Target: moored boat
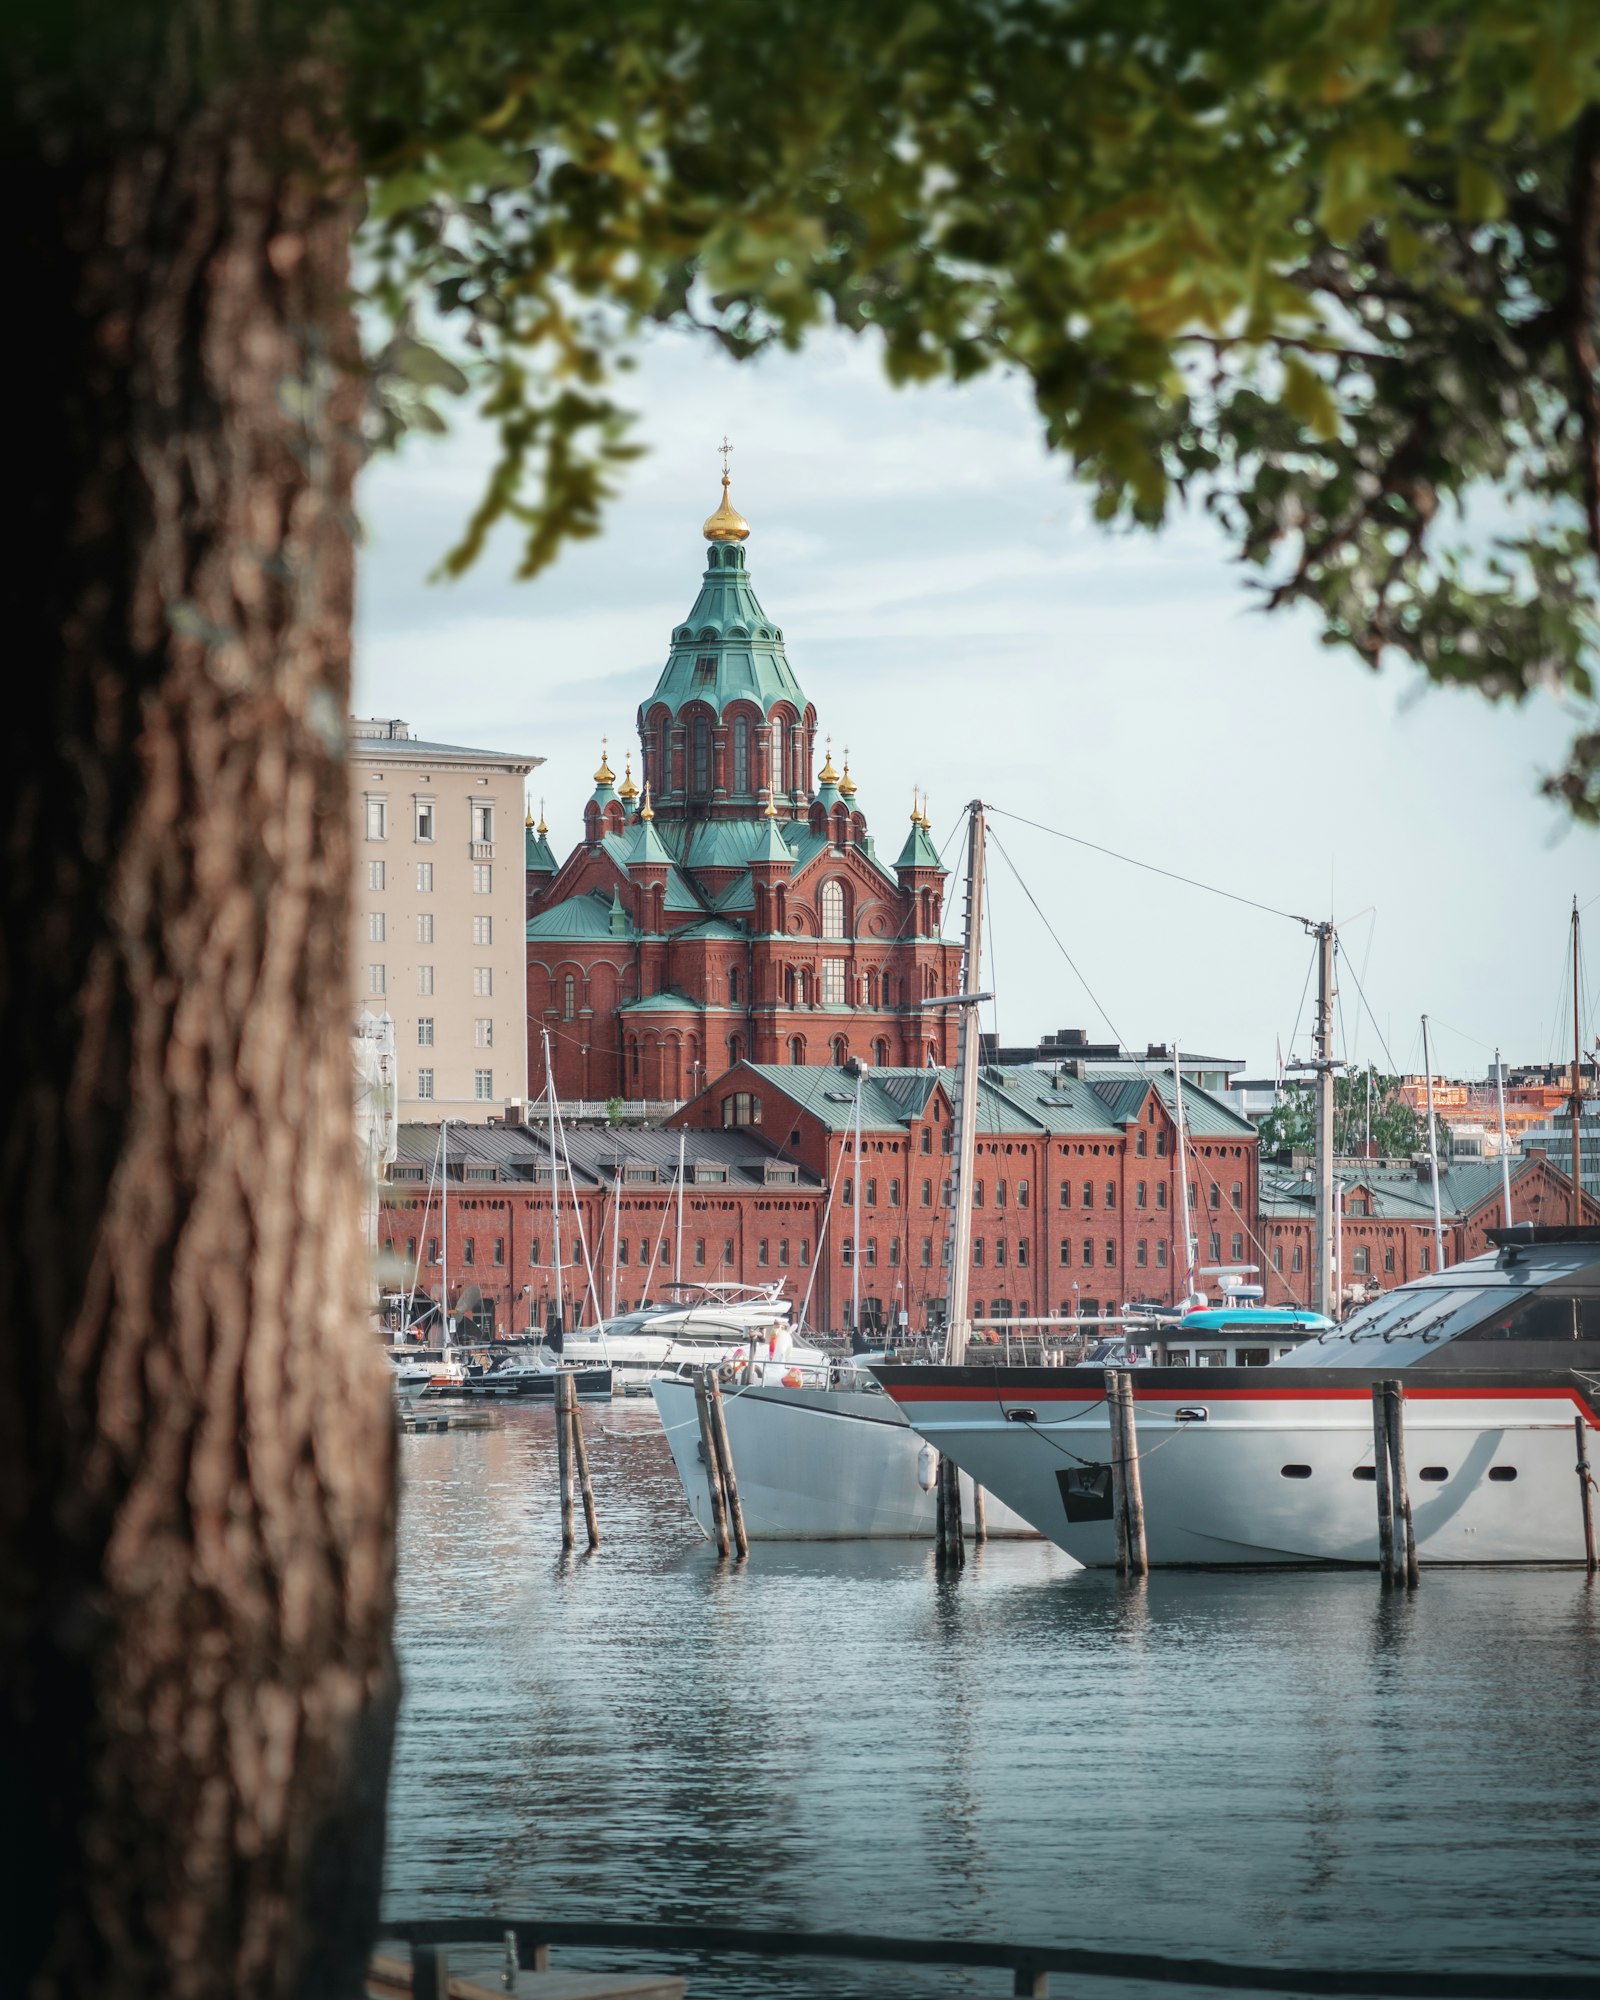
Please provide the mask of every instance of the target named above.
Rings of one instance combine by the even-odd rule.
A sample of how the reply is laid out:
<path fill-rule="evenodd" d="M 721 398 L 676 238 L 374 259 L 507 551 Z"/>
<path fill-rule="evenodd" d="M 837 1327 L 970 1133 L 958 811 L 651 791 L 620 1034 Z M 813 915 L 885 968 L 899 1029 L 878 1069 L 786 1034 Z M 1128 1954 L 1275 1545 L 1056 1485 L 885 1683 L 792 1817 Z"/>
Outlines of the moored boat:
<path fill-rule="evenodd" d="M 1600 1429 L 1600 1227 L 1519 1227 L 1489 1232 L 1495 1251 L 1402 1286 L 1263 1367 L 1151 1367 L 1127 1371 L 1135 1404 L 1146 1533 L 1151 1567 L 1376 1564 L 1378 1547 L 1371 1385 L 1393 1377 L 1403 1381 L 1409 1482 L 1419 1559 L 1424 1564 L 1566 1563 L 1584 1560 L 1583 1518 L 1575 1469 L 1574 1421 Z M 1109 1371 L 888 1366 L 873 1371 L 914 1428 L 1080 1562 L 1099 1568 L 1115 1564 L 1112 1455 L 1105 1386 Z"/>

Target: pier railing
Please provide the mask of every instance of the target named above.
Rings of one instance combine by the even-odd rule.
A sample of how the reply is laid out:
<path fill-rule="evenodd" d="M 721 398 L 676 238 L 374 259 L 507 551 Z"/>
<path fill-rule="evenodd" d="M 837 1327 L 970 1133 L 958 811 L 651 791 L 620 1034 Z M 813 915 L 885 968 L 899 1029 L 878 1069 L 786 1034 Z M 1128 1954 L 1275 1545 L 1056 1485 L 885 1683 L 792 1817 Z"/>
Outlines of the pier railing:
<path fill-rule="evenodd" d="M 466 1918 L 389 1922 L 382 1927 L 383 1937 L 410 1943 L 413 1961 L 413 2000 L 446 2000 L 450 1981 L 444 1951 L 451 1945 L 500 1947 L 505 1953 L 507 1991 L 516 1969 L 545 1970 L 551 1947 L 668 1954 L 694 1959 L 742 1957 L 764 1960 L 844 1960 L 864 1964 L 989 1968 L 1012 1973 L 1012 1995 L 1047 1996 L 1052 1972 L 1085 1980 L 1285 1996 L 1331 1996 L 1333 2000 L 1593 2000 L 1598 1985 L 1595 1967 L 1583 1971 L 1344 1969 L 1328 1966 L 1271 1966 L 1129 1951 L 954 1938 L 935 1938 L 645 1921 Z"/>

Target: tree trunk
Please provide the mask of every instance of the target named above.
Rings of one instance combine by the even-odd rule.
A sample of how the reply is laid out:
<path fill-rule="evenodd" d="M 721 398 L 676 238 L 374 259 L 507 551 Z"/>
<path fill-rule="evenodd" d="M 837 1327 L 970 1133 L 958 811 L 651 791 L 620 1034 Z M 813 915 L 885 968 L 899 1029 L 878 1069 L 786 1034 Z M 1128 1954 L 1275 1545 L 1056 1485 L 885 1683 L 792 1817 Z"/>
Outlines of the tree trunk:
<path fill-rule="evenodd" d="M 0 800 L 0 1618 L 0 1823 L 18 1840 L 8 1865 L 7 1990 L 45 1996 L 353 1994 L 376 1913 L 392 1716 L 393 1425 L 382 1361 L 368 1330 L 353 1132 L 346 965 L 350 825 L 343 753 L 352 587 L 352 494 L 361 397 L 346 267 L 358 192 L 343 166 L 327 77 L 274 59 L 228 71 L 191 19 L 139 73 L 32 88 L 9 149 L 13 269 L 26 272 L 31 374 L 12 394 L 25 448 L 13 436 L 14 565 L 27 590 L 10 630 L 13 669 L 32 691 Z"/>

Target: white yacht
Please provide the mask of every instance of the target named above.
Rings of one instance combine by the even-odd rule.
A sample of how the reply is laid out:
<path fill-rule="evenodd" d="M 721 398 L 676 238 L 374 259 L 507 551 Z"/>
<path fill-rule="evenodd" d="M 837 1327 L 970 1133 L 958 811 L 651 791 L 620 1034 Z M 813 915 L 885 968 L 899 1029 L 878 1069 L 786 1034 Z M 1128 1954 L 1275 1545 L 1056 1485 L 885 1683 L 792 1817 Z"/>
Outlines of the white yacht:
<path fill-rule="evenodd" d="M 723 1405 L 747 1533 L 752 1540 L 839 1540 L 931 1538 L 935 1533 L 934 1453 L 909 1427 L 903 1414 L 867 1371 L 865 1356 L 826 1368 L 812 1381 L 794 1380 L 793 1364 L 767 1364 L 752 1382 L 724 1390 Z M 695 1521 L 709 1535 L 712 1528 L 708 1471 L 703 1457 L 695 1401 L 694 1370 L 674 1380 L 658 1376 L 650 1386 Z M 1037 1537 L 1036 1528 L 991 1498 L 986 1503 L 986 1532 L 992 1537 Z M 964 1481 L 964 1514 L 972 1518 L 972 1488 Z"/>
<path fill-rule="evenodd" d="M 1127 1370 L 1135 1405 L 1148 1553 L 1151 1567 L 1376 1564 L 1378 1545 L 1371 1383 L 1396 1376 L 1404 1383 L 1407 1472 L 1420 1562 L 1431 1564 L 1574 1563 L 1585 1558 L 1574 1421 L 1600 1428 L 1600 1227 L 1523 1225 L 1489 1232 L 1495 1251 L 1403 1285 L 1261 1366 L 1154 1366 Z M 1111 1371 L 880 1366 L 873 1371 L 913 1428 L 1084 1565 L 1116 1564 L 1110 1438 L 1104 1387 Z"/>
<path fill-rule="evenodd" d="M 779 1364 L 781 1373 L 796 1373 L 797 1379 L 827 1367 L 828 1355 L 797 1340 L 790 1323 L 791 1306 L 782 1295 L 782 1283 L 761 1287 L 725 1283 L 667 1286 L 680 1296 L 673 1302 L 652 1305 L 564 1335 L 561 1352 L 566 1360 L 592 1366 L 610 1366 L 618 1386 L 644 1385 L 663 1370 L 671 1371 L 683 1364 L 730 1366 Z"/>

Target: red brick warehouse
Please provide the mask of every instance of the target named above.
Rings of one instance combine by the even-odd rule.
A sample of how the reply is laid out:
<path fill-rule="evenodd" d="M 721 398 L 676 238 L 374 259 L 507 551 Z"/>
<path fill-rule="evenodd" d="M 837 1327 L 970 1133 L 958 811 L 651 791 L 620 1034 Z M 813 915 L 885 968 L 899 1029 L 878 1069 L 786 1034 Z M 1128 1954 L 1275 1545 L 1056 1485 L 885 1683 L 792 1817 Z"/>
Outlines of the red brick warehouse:
<path fill-rule="evenodd" d="M 748 524 L 732 507 L 725 475 L 721 506 L 704 524 L 709 559 L 693 609 L 672 635 L 669 657 L 654 691 L 638 712 L 642 787 L 627 764 L 621 786 L 604 755 L 585 812 L 584 839 L 558 867 L 543 820 L 526 834 L 529 1087 L 543 1087 L 542 1030 L 549 1029 L 557 1094 L 563 1099 L 688 1099 L 736 1062 L 839 1065 L 855 1056 L 881 1068 L 954 1060 L 954 1017 L 918 1009 L 920 1000 L 954 990 L 961 951 L 939 936 L 945 874 L 919 811 L 892 866 L 878 856 L 848 763 L 838 772 L 829 754 L 813 778 L 818 721 L 786 658 L 783 634 L 756 600 L 744 559 Z"/>

